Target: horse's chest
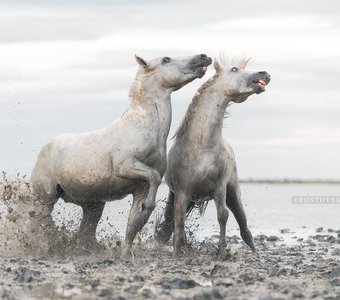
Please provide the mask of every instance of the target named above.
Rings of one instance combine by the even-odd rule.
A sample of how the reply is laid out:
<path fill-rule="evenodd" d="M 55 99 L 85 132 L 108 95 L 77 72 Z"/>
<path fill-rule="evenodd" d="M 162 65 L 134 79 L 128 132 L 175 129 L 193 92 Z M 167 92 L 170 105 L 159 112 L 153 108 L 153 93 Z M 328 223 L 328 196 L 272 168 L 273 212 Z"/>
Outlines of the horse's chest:
<path fill-rule="evenodd" d="M 194 193 L 203 197 L 211 195 L 215 190 L 219 188 L 221 184 L 225 184 L 227 164 L 227 162 L 223 156 L 212 153 L 206 153 L 203 155 L 199 155 L 200 159 L 197 159 L 195 165 L 192 165 L 192 182 Z"/>
<path fill-rule="evenodd" d="M 157 150 L 152 153 L 151 153 L 146 162 L 147 165 L 152 168 L 157 170 L 160 174 L 162 176 L 164 175 L 166 168 L 166 154 L 165 150 L 161 149 L 157 149 Z"/>

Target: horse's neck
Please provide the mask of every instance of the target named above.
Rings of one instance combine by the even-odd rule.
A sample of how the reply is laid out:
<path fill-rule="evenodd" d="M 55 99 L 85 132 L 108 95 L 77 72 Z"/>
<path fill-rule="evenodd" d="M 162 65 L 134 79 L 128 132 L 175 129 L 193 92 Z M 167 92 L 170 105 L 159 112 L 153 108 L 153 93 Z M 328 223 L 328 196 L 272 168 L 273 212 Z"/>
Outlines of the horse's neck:
<path fill-rule="evenodd" d="M 130 108 L 132 112 L 143 111 L 143 113 L 151 125 L 152 124 L 159 132 L 160 138 L 165 139 L 165 141 L 168 136 L 171 124 L 172 112 L 170 93 L 169 91 L 164 92 L 157 90 L 150 90 L 144 92 L 143 96 L 137 101 L 133 101 Z"/>
<path fill-rule="evenodd" d="M 229 101 L 224 95 L 213 89 L 210 89 L 201 95 L 201 98 L 195 112 L 192 116 L 190 124 L 188 130 L 188 139 L 195 143 L 199 144 L 203 147 L 209 147 L 212 145 L 216 145 L 218 141 L 222 139 L 222 131 L 224 118 L 227 105 Z"/>
<path fill-rule="evenodd" d="M 165 142 L 168 136 L 171 124 L 172 116 L 172 109 L 171 102 L 170 93 L 166 95 L 158 95 L 158 96 L 157 100 L 154 95 L 153 97 L 152 106 L 152 113 L 151 113 L 154 120 L 154 124 L 158 126 L 159 130 L 160 138 Z"/>

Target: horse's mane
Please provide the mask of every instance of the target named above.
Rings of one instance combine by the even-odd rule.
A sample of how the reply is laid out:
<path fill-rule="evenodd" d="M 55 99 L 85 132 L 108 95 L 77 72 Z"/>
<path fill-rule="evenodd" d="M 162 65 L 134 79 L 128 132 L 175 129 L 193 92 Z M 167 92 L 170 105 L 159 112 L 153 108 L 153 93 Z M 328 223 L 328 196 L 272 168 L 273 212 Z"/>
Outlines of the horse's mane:
<path fill-rule="evenodd" d="M 172 137 L 180 138 L 184 135 L 188 128 L 190 124 L 192 117 L 199 106 L 201 102 L 202 96 L 206 91 L 210 87 L 220 78 L 224 70 L 228 70 L 233 67 L 237 67 L 244 70 L 249 60 L 249 59 L 234 57 L 236 58 L 229 59 L 222 55 L 221 55 L 219 59 L 215 59 L 214 65 L 216 72 L 213 76 L 204 83 L 203 83 L 194 96 L 192 100 L 180 125 L 176 131 L 175 135 Z"/>
<path fill-rule="evenodd" d="M 155 68 L 147 68 L 147 69 L 140 67 L 137 72 L 129 92 L 129 98 L 132 103 L 136 103 L 143 99 L 144 95 L 144 88 L 142 84 L 145 78 L 149 76 L 153 73 L 154 69 Z"/>
<path fill-rule="evenodd" d="M 199 107 L 202 98 L 202 94 L 211 86 L 215 83 L 220 76 L 222 72 L 216 72 L 214 76 L 212 77 L 201 86 L 196 93 L 193 98 L 191 103 L 190 104 L 182 121 L 175 134 L 174 137 L 178 138 L 182 137 L 187 130 L 191 120 L 195 112 L 197 107 Z"/>
<path fill-rule="evenodd" d="M 222 69 L 229 69 L 233 67 L 237 67 L 242 70 L 244 70 L 246 67 L 250 59 L 251 58 L 246 58 L 242 56 L 238 56 L 231 58 L 232 59 L 226 57 L 223 55 L 222 54 L 217 62 L 224 68 Z"/>

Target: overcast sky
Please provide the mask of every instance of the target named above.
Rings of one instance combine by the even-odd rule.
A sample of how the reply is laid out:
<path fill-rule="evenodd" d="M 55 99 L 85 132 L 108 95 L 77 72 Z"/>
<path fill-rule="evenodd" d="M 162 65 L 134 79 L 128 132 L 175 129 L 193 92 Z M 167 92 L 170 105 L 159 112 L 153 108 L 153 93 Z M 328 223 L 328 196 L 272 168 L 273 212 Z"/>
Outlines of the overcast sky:
<path fill-rule="evenodd" d="M 55 135 L 71 132 L 79 132 L 101 128 L 119 117 L 129 107 L 128 92 L 137 68 L 134 58 L 135 53 L 147 59 L 163 56 L 180 56 L 204 53 L 217 58 L 222 52 L 227 56 L 244 55 L 252 58 L 247 68 L 254 70 L 266 70 L 272 75 L 272 82 L 268 85 L 266 93 L 252 96 L 245 103 L 232 105 L 229 109 L 230 117 L 225 120 L 224 136 L 234 147 L 241 178 L 330 178 L 340 179 L 339 155 L 340 151 L 340 2 L 335 0 L 321 2 L 311 1 L 240 1 L 195 0 L 183 1 L 85 1 L 38 1 L 1 0 L 0 8 L 0 170 L 29 175 L 42 145 Z M 212 67 L 205 77 L 190 84 L 172 95 L 173 121 L 170 135 L 175 131 L 196 89 L 214 73 Z"/>

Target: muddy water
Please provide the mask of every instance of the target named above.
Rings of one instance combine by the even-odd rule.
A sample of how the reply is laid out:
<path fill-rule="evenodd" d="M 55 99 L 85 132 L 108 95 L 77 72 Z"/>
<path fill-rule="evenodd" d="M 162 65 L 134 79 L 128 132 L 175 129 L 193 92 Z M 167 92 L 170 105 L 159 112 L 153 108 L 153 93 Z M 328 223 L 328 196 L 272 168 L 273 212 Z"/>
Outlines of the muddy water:
<path fill-rule="evenodd" d="M 228 238 L 230 249 L 228 257 L 221 260 L 216 245 L 218 231 L 214 207 L 210 204 L 203 218 L 194 215 L 187 224 L 188 243 L 182 257 L 173 261 L 171 257 L 171 244 L 161 247 L 153 241 L 153 231 L 167 192 L 163 184 L 160 189 L 158 206 L 149 223 L 137 239 L 133 249 L 133 260 L 125 261 L 120 259 L 121 246 L 129 205 L 129 199 L 108 204 L 97 232 L 97 239 L 106 247 L 84 251 L 80 244 L 74 243 L 73 236 L 79 225 L 81 210 L 72 204 L 58 203 L 53 213 L 54 224 L 42 230 L 36 222 L 35 213 L 37 208 L 25 178 L 8 178 L 3 175 L 0 184 L 0 224 L 0 298 L 5 299 L 210 299 L 293 299 L 297 298 L 340 299 L 340 233 L 338 221 L 338 205 L 292 205 L 291 195 L 339 194 L 337 187 L 290 186 L 288 190 L 285 186 L 242 186 L 243 200 L 255 239 L 258 255 L 251 253 L 238 236 L 238 230 L 232 216 L 228 223 Z M 54 249 L 52 253 L 44 246 L 52 244 Z"/>
<path fill-rule="evenodd" d="M 278 234 L 282 229 L 289 228 L 291 233 L 295 233 L 305 237 L 313 233 L 315 229 L 320 227 L 340 229 L 340 223 L 339 219 L 340 213 L 340 185 L 331 184 L 241 184 L 242 196 L 242 200 L 248 219 L 248 223 L 254 234 Z M 128 197 L 123 200 L 107 203 L 97 233 L 98 237 L 112 235 L 124 236 L 127 214 L 130 208 L 132 198 Z M 188 222 L 187 230 L 194 227 L 193 233 L 195 239 L 201 241 L 210 236 L 218 234 L 219 230 L 214 203 L 212 200 L 209 204 L 205 213 L 201 218 L 197 211 Z M 53 214 L 54 218 L 58 225 L 63 225 L 70 228 L 75 229 L 79 224 L 81 216 L 81 209 L 73 204 L 65 204 L 61 199 L 57 204 Z M 156 209 L 152 215 L 144 233 L 152 234 L 154 229 L 154 224 L 161 217 L 166 198 L 168 193 L 168 187 L 163 183 L 158 190 L 157 198 L 158 200 Z M 296 196 L 338 196 L 339 202 L 331 204 L 319 203 L 321 204 L 293 204 L 292 198 Z M 239 230 L 234 217 L 230 214 L 228 222 L 228 235 L 238 235 Z"/>

